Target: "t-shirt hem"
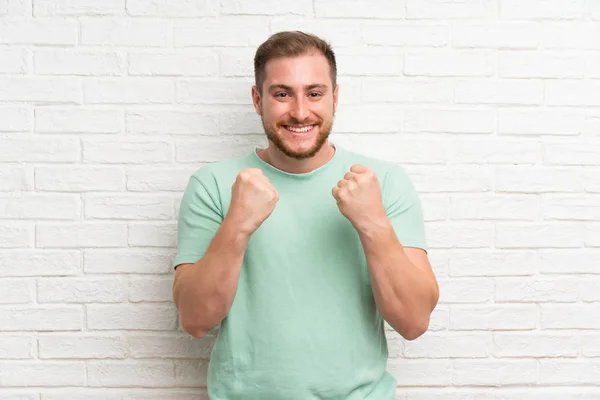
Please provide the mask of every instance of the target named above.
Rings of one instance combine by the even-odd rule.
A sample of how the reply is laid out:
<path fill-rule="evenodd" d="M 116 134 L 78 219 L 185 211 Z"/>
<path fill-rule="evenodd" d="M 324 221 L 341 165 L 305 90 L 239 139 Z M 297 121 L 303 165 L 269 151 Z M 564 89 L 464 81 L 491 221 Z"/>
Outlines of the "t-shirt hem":
<path fill-rule="evenodd" d="M 184 254 L 180 255 L 177 255 L 174 260 L 172 266 L 175 270 L 179 265 L 184 264 L 191 263 L 195 263 L 203 257 L 203 255 L 199 254 Z"/>

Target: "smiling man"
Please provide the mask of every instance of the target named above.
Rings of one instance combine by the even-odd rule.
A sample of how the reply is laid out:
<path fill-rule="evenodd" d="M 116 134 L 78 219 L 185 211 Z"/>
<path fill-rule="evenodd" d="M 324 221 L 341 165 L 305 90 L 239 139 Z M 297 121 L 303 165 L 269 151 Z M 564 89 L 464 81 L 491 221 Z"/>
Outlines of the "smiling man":
<path fill-rule="evenodd" d="M 253 149 L 245 156 L 206 165 L 191 177 L 180 207 L 174 298 L 183 330 L 198 338 L 220 325 L 208 370 L 208 393 L 212 400 L 305 400 L 310 399 L 393 400 L 397 382 L 386 370 L 388 351 L 383 322 L 387 322 L 408 341 L 424 334 L 439 296 L 438 286 L 427 256 L 422 212 L 418 196 L 406 173 L 400 166 L 346 150 L 328 140 L 339 99 L 335 56 L 330 46 L 318 37 L 301 32 L 279 32 L 258 47 L 254 60 L 255 84 L 252 88 L 253 104 L 262 121 L 269 144 L 266 149 Z"/>

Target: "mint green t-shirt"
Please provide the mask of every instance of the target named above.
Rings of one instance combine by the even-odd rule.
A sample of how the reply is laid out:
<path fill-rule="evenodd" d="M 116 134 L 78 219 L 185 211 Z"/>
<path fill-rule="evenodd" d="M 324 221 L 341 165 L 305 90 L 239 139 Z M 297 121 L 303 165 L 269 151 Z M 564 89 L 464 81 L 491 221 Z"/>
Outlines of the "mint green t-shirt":
<path fill-rule="evenodd" d="M 272 214 L 250 238 L 243 262 L 237 291 L 230 312 L 221 323 L 208 368 L 208 392 L 211 400 L 308 400 L 312 399 L 353 400 L 393 400 L 397 381 L 386 370 L 388 352 L 383 320 L 376 308 L 365 256 L 357 231 L 340 212 L 331 191 L 354 164 L 361 164 L 375 171 L 381 185 L 384 206 L 401 245 L 426 249 L 423 218 L 419 198 L 406 173 L 397 165 L 351 152 L 336 146 L 335 155 L 323 166 L 307 174 L 288 174 L 262 161 L 253 149 L 247 156 L 205 165 L 191 177 L 181 203 L 178 231 L 178 252 L 173 265 L 197 262 L 203 255 L 229 209 L 232 183 L 243 169 L 260 168 L 281 196 Z"/>

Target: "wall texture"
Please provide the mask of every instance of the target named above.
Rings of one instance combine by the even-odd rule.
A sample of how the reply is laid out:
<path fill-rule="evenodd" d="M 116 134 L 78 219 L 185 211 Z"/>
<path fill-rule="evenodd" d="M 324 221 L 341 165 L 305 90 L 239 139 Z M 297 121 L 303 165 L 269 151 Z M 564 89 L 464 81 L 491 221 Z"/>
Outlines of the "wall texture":
<path fill-rule="evenodd" d="M 179 201 L 190 174 L 203 164 L 231 157 L 264 143 L 261 125 L 251 106 L 252 59 L 256 46 L 277 30 L 298 29 L 312 31 L 331 41 L 338 55 L 341 99 L 333 140 L 341 146 L 405 165 L 422 197 L 433 264 L 441 286 L 441 298 L 427 335 L 408 343 L 389 330 L 389 370 L 398 378 L 397 400 L 553 400 L 600 399 L 600 337 L 600 0 L 355 0 L 0 0 L 0 400 L 205 399 L 206 366 L 214 338 L 191 339 L 177 327 L 176 311 L 171 301 L 172 269 Z"/>

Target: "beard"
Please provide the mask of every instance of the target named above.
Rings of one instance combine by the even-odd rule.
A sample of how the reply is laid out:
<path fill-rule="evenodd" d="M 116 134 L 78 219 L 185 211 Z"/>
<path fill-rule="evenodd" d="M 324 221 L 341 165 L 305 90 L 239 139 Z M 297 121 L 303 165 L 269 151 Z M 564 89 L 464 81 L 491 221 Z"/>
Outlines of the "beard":
<path fill-rule="evenodd" d="M 286 123 L 279 123 L 274 125 L 267 125 L 261 115 L 261 121 L 268 140 L 274 143 L 278 150 L 279 150 L 287 156 L 299 160 L 307 159 L 316 155 L 319 151 L 326 143 L 332 129 L 333 123 L 333 119 L 326 121 L 315 122 L 314 124 L 305 124 L 308 125 L 315 125 L 314 129 L 318 129 L 318 134 L 311 147 L 305 150 L 300 151 L 294 150 L 287 146 L 285 140 L 279 133 L 281 129 L 285 129 L 283 125 L 302 125 L 297 121 L 290 121 Z"/>

